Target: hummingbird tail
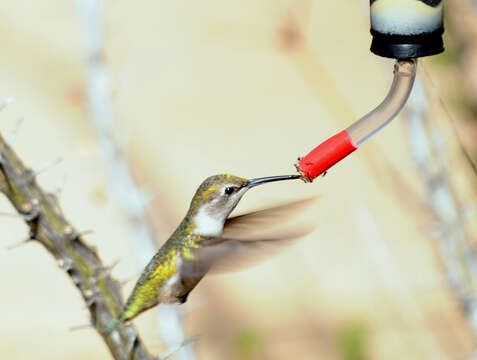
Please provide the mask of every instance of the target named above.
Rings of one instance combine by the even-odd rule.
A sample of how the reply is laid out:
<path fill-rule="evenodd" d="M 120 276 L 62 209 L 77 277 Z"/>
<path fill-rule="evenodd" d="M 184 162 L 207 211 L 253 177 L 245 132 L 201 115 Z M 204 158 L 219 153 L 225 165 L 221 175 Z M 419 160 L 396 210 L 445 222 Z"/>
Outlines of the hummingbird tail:
<path fill-rule="evenodd" d="M 121 322 L 119 318 L 114 318 L 107 327 L 105 331 L 105 334 L 108 335 L 113 331 L 119 326 Z"/>

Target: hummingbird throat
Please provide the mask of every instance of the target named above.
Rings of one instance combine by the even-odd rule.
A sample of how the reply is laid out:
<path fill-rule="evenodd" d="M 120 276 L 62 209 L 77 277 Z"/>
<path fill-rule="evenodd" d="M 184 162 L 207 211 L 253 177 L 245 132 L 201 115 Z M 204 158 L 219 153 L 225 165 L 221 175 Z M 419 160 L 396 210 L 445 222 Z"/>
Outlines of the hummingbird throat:
<path fill-rule="evenodd" d="M 211 211 L 206 206 L 202 206 L 194 217 L 193 220 L 195 227 L 193 232 L 198 235 L 209 236 L 218 236 L 222 234 L 223 229 L 225 220 L 228 214 L 224 217 L 225 215 Z"/>

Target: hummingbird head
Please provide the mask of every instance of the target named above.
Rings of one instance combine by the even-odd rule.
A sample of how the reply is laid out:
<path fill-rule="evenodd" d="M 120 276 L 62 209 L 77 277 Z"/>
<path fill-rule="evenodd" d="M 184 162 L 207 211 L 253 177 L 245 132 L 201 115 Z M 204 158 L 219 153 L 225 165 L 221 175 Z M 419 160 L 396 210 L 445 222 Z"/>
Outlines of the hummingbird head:
<path fill-rule="evenodd" d="M 221 235 L 225 221 L 229 215 L 237 205 L 245 193 L 251 188 L 258 185 L 270 182 L 284 180 L 299 179 L 301 175 L 293 175 L 279 176 L 251 179 L 247 179 L 227 174 L 222 174 L 208 177 L 198 188 L 192 200 L 188 214 L 195 224 L 195 233 L 202 235 L 214 236 Z"/>

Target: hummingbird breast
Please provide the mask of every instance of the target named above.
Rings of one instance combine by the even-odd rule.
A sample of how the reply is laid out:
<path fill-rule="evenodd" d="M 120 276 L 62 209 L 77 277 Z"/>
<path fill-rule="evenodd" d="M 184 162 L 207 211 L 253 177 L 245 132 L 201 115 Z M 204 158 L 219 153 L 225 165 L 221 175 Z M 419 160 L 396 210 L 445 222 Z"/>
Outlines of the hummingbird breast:
<path fill-rule="evenodd" d="M 218 236 L 223 232 L 224 221 L 225 217 L 221 214 L 214 214 L 209 213 L 205 207 L 201 207 L 198 211 L 193 220 L 195 227 L 193 231 L 194 234 L 206 236 Z"/>
<path fill-rule="evenodd" d="M 198 270 L 192 265 L 193 271 L 190 271 L 191 267 L 190 264 L 194 262 L 193 248 L 198 248 L 201 236 L 193 233 L 194 226 L 183 222 L 179 227 L 154 256 L 146 267 L 136 284 L 126 304 L 122 318 L 128 320 L 133 318 L 142 312 L 160 303 L 173 304 L 184 303 L 189 293 L 205 275 L 206 271 Z M 189 264 L 185 272 L 184 264 Z"/>
<path fill-rule="evenodd" d="M 205 274 L 201 271 L 194 269 L 194 271 L 184 271 L 184 264 L 187 263 L 189 269 L 193 257 L 191 249 L 199 247 L 200 236 L 188 231 L 183 232 L 180 228 L 178 233 L 174 234 L 162 247 L 148 265 L 149 271 L 144 283 L 155 287 L 156 291 L 157 301 L 160 303 L 172 304 L 183 303 L 189 293 L 197 284 Z"/>
<path fill-rule="evenodd" d="M 160 298 L 161 303 L 171 304 L 180 303 L 180 299 L 185 290 L 181 280 L 180 272 L 180 268 L 182 261 L 180 256 L 177 256 L 176 263 L 177 271 L 167 280 L 164 283 L 159 289 L 158 293 Z"/>

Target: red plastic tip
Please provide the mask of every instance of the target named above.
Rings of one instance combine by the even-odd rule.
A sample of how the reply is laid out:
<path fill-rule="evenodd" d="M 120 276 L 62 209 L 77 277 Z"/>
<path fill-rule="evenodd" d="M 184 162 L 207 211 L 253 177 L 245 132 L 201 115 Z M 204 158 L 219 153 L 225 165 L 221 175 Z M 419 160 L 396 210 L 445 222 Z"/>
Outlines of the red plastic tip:
<path fill-rule="evenodd" d="M 331 137 L 319 145 L 303 158 L 299 158 L 299 161 L 297 165 L 297 170 L 299 171 L 306 181 L 312 182 L 311 181 L 358 148 L 353 142 L 346 130 L 344 130 L 339 133 Z"/>

